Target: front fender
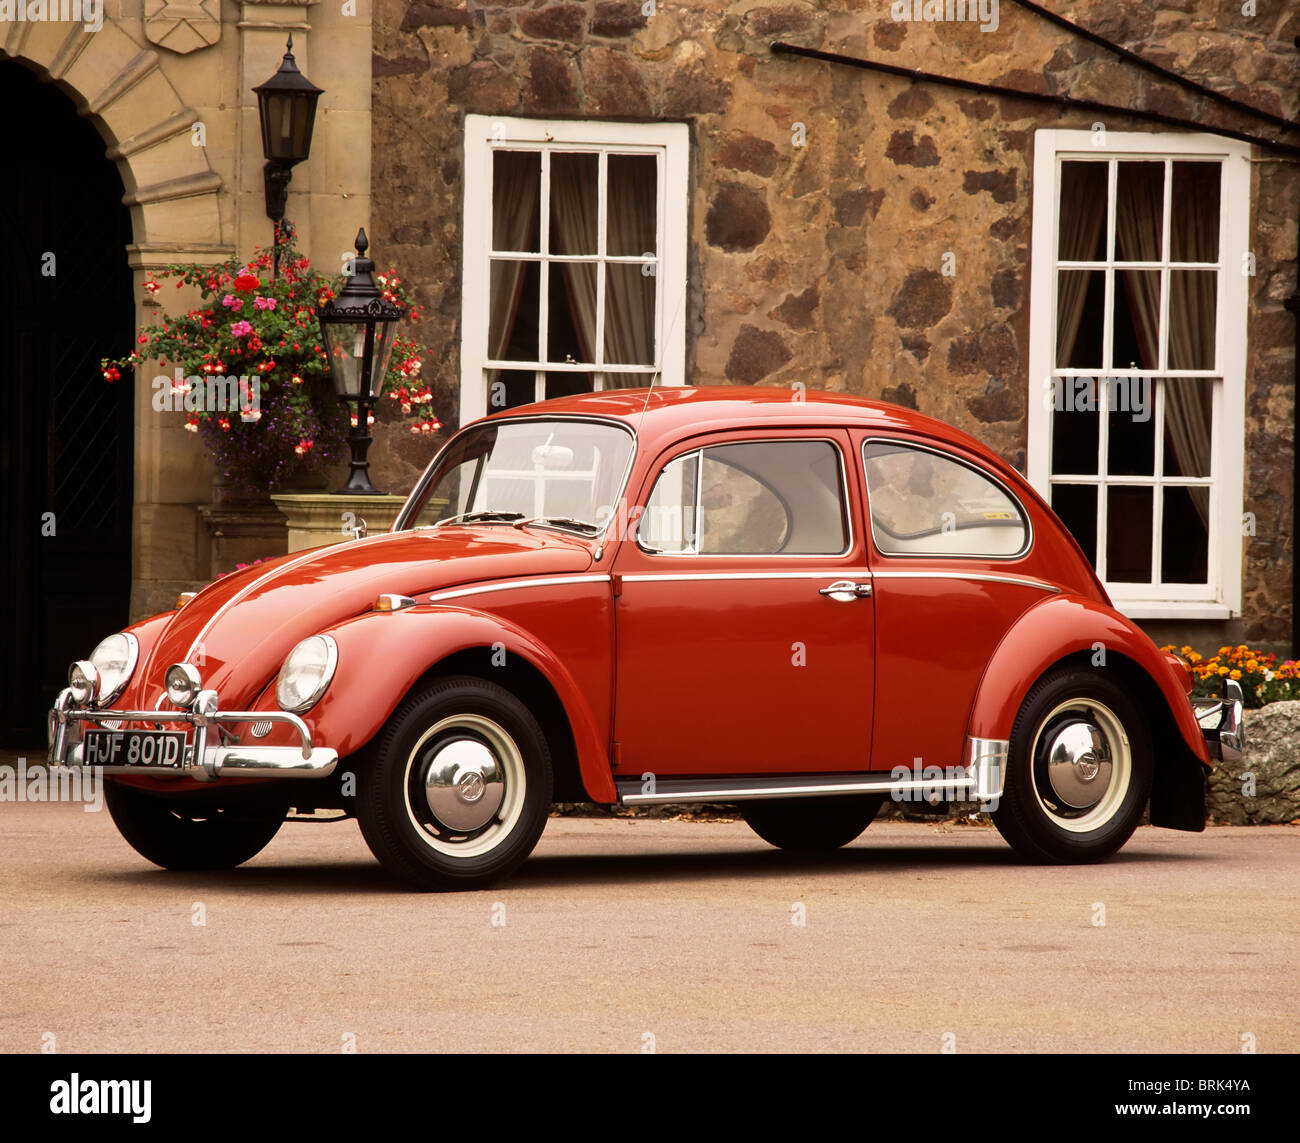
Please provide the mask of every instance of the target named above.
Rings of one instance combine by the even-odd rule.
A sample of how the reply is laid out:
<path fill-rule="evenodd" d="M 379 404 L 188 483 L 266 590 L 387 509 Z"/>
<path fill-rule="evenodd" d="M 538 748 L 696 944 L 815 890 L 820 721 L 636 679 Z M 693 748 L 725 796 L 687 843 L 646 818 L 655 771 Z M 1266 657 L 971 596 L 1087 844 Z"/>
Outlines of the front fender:
<path fill-rule="evenodd" d="M 1146 634 L 1132 622 L 1102 603 L 1075 595 L 1053 595 L 1036 604 L 1023 613 L 998 644 L 980 682 L 972 708 L 968 735 L 973 738 L 1009 740 L 1016 715 L 1033 683 L 1055 663 L 1077 653 L 1122 655 L 1138 665 L 1158 688 L 1170 716 L 1188 750 L 1208 771 L 1212 766 L 1205 740 L 1183 686 L 1173 667 Z"/>
<path fill-rule="evenodd" d="M 341 758 L 358 751 L 375 736 L 417 680 L 442 660 L 461 651 L 502 645 L 507 655 L 517 655 L 543 675 L 558 696 L 572 732 L 584 787 L 593 801 L 613 803 L 617 798 L 606 747 L 607 729 L 599 728 L 587 701 L 563 662 L 531 634 L 501 617 L 467 608 L 441 605 L 421 605 L 393 612 L 369 612 L 322 631 L 336 640 L 340 652 L 336 673 L 321 701 L 306 717 L 319 741 L 337 750 Z"/>

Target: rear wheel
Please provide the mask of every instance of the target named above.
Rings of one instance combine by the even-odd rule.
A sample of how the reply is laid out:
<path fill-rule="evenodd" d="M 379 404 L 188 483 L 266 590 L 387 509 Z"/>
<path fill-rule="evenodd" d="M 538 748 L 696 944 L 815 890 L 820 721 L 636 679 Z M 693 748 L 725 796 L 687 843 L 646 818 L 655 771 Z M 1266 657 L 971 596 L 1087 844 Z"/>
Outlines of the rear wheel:
<path fill-rule="evenodd" d="M 473 889 L 484 887 L 514 871 L 532 852 L 545 826 L 552 795 L 552 769 L 547 741 L 530 711 L 514 695 L 498 685 L 473 677 L 451 677 L 434 683 L 403 702 L 377 738 L 372 758 L 359 777 L 357 816 L 367 844 L 384 867 L 409 884 L 424 890 Z"/>
<path fill-rule="evenodd" d="M 1023 858 L 1037 863 L 1082 863 L 1098 861 L 1117 851 L 1134 832 L 1149 796 L 1153 766 L 1149 732 L 1135 705 L 1117 682 L 1097 671 L 1068 667 L 1050 672 L 1032 688 L 1015 722 L 1011 738 L 1004 795 L 992 816 L 996 827 Z"/>
<path fill-rule="evenodd" d="M 828 851 L 842 847 L 857 838 L 875 817 L 885 799 L 877 795 L 849 795 L 845 796 L 755 800 L 741 803 L 741 813 L 747 823 L 762 839 L 779 848 L 805 852 Z"/>
<path fill-rule="evenodd" d="M 255 811 L 239 809 L 192 808 L 110 780 L 105 786 L 105 800 L 113 821 L 126 841 L 147 860 L 172 871 L 208 871 L 234 868 L 255 856 L 274 838 L 284 820 L 285 811 Z"/>

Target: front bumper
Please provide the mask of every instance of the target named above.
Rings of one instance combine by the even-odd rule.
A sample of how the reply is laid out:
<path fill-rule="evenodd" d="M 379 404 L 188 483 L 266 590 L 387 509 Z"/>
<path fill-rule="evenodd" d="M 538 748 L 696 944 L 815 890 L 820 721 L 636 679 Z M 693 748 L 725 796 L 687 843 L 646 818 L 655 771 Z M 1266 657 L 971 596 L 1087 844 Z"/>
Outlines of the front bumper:
<path fill-rule="evenodd" d="M 1239 682 L 1224 678 L 1222 695 L 1218 698 L 1207 697 L 1193 698 L 1192 703 L 1212 758 L 1220 762 L 1232 764 L 1240 762 L 1246 741 L 1244 722 L 1244 698 Z"/>
<path fill-rule="evenodd" d="M 84 767 L 83 722 L 102 724 L 105 720 L 146 724 L 186 723 L 193 727 L 192 740 L 186 747 L 181 766 L 97 765 L 93 768 L 106 775 L 132 775 L 159 778 L 187 778 L 206 782 L 229 776 L 264 778 L 323 778 L 334 772 L 339 758 L 334 749 L 314 746 L 306 723 L 296 715 L 279 711 L 220 711 L 215 691 L 200 691 L 189 709 L 168 711 L 104 710 L 76 707 L 69 690 L 62 691 L 48 717 L 49 745 L 47 760 L 50 766 Z M 290 723 L 299 735 L 301 746 L 244 746 L 237 741 L 222 746 L 223 725 L 262 721 Z"/>

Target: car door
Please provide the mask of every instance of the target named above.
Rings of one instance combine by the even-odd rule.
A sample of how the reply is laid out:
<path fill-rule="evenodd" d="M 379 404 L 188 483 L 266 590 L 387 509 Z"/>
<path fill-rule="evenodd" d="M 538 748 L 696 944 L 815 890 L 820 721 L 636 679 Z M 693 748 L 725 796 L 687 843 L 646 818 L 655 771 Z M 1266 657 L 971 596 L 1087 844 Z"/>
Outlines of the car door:
<path fill-rule="evenodd" d="M 847 432 L 801 430 L 710 434 L 666 452 L 640 492 L 641 515 L 634 534 L 620 546 L 614 569 L 616 642 L 615 773 L 623 775 L 725 775 L 859 771 L 869 768 L 874 686 L 873 602 L 861 531 L 860 498 L 850 479 Z"/>

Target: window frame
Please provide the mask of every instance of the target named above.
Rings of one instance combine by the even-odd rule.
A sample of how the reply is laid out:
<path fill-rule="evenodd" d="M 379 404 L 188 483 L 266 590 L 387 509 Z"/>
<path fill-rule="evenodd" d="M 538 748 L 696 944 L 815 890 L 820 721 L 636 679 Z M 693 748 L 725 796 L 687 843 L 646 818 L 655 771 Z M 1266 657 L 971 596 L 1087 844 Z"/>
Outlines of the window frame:
<path fill-rule="evenodd" d="M 1166 370 L 1159 376 L 1214 377 L 1210 512 L 1207 528 L 1207 584 L 1104 582 L 1115 608 L 1131 618 L 1229 618 L 1242 613 L 1242 548 L 1240 524 L 1244 505 L 1245 431 L 1245 389 L 1250 278 L 1242 271 L 1250 246 L 1250 145 L 1206 133 L 1134 132 L 1040 129 L 1035 132 L 1032 207 L 1027 475 L 1030 484 L 1051 504 L 1052 411 L 1048 406 L 1054 376 L 1128 377 L 1150 375 L 1150 370 L 1056 368 L 1057 258 L 1061 162 L 1072 160 L 1222 161 L 1218 254 L 1214 369 L 1206 371 Z M 1093 482 L 1103 502 L 1106 488 L 1135 482 L 1099 472 Z M 1135 484 L 1163 489 L 1165 479 L 1158 472 L 1150 478 L 1137 478 Z M 1107 228 L 1113 228 L 1115 204 L 1108 202 Z M 1098 527 L 1098 550 L 1107 542 L 1106 531 Z M 1153 534 L 1159 543 L 1153 507 Z"/>
<path fill-rule="evenodd" d="M 485 370 L 499 368 L 540 373 L 628 373 L 653 375 L 653 384 L 685 385 L 685 307 L 689 188 L 689 129 L 684 123 L 632 123 L 613 121 L 567 121 L 470 114 L 465 116 L 463 200 L 460 422 L 462 426 L 489 413 Z M 649 365 L 612 365 L 602 369 L 586 364 L 527 362 L 488 363 L 491 274 L 493 152 L 499 150 L 570 150 L 624 154 L 654 154 L 659 158 L 658 259 L 655 275 L 657 361 Z M 540 253 L 535 260 L 564 261 Z M 611 258 L 615 262 L 638 262 L 636 258 Z"/>

